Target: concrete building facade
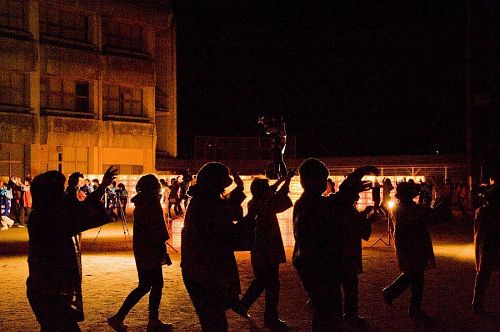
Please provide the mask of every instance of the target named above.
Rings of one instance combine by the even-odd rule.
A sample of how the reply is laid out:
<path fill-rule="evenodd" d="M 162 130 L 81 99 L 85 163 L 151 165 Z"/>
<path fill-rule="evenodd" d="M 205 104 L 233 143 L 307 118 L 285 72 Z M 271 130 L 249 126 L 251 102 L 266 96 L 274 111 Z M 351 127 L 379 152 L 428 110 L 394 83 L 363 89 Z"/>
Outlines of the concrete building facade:
<path fill-rule="evenodd" d="M 35 175 L 53 168 L 67 174 L 77 171 L 87 174 L 100 174 L 110 165 L 117 165 L 121 174 L 138 174 L 155 171 L 156 154 L 172 157 L 177 155 L 175 24 L 172 11 L 167 5 L 151 1 L 89 0 L 85 1 L 69 0 L 40 1 L 36 0 L 0 0 L 0 176 L 18 176 Z"/>

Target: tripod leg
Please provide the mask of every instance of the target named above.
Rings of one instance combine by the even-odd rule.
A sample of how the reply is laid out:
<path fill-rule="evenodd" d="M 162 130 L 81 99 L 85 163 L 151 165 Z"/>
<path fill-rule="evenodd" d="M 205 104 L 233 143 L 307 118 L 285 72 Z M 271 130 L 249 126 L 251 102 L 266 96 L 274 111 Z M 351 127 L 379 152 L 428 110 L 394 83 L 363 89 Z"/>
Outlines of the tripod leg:
<path fill-rule="evenodd" d="M 98 233 L 97 233 L 95 238 L 92 244 L 92 248 L 93 247 L 97 239 L 97 237 L 98 237 L 103 226 L 101 226 L 98 231 Z"/>

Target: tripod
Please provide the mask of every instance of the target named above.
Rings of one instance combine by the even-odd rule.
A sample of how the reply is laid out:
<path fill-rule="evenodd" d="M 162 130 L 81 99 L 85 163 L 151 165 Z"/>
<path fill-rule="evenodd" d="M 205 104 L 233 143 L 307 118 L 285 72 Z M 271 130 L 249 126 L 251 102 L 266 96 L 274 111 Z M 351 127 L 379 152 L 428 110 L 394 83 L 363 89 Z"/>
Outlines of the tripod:
<path fill-rule="evenodd" d="M 117 194 L 116 203 L 117 201 L 117 206 L 116 206 L 118 213 L 118 217 L 121 222 L 125 241 L 125 248 L 129 249 L 128 248 L 128 243 L 127 236 L 130 241 L 132 241 L 129 231 L 128 226 L 128 222 L 127 224 L 124 208 L 123 210 L 122 206 L 119 194 L 118 196 Z M 92 244 L 93 247 L 101 231 L 103 226 L 101 226 L 98 231 L 94 240 Z"/>
<path fill-rule="evenodd" d="M 387 211 L 387 228 L 386 232 L 377 239 L 374 243 L 370 245 L 370 249 L 372 247 L 379 242 L 383 243 L 387 246 L 391 246 L 391 238 L 394 239 L 393 229 L 393 225 L 391 220 L 390 213 L 392 208 L 389 205 L 389 211 Z M 383 239 L 387 236 L 387 242 Z"/>

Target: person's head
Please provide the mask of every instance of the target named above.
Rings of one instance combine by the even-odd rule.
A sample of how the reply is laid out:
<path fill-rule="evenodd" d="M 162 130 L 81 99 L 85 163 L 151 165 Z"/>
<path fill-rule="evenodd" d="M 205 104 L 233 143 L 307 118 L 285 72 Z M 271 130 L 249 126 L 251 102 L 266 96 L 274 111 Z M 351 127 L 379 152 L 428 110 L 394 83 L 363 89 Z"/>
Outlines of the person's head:
<path fill-rule="evenodd" d="M 91 182 L 87 177 L 84 181 L 84 183 L 86 186 L 90 186 Z"/>
<path fill-rule="evenodd" d="M 415 197 L 419 195 L 419 189 L 418 185 L 407 182 L 402 182 L 397 185 L 396 191 L 396 195 L 395 196 L 399 201 L 404 202 L 412 201 Z"/>
<path fill-rule="evenodd" d="M 44 209 L 48 207 L 58 201 L 62 199 L 64 195 L 64 188 L 66 181 L 66 177 L 61 173 L 57 171 L 53 170 L 41 174 L 35 177 L 32 182 L 31 187 L 31 191 L 33 203 L 33 209 Z"/>
<path fill-rule="evenodd" d="M 373 186 L 376 187 L 380 187 L 380 185 L 378 181 L 376 180 L 375 179 Z"/>
<path fill-rule="evenodd" d="M 255 177 L 252 181 L 250 188 L 253 198 L 257 198 L 264 199 L 268 198 L 271 192 L 268 179 L 263 177 Z"/>
<path fill-rule="evenodd" d="M 327 179 L 327 184 L 329 188 L 333 190 L 335 187 L 335 182 L 330 178 Z"/>
<path fill-rule="evenodd" d="M 70 188 L 81 187 L 83 182 L 83 174 L 82 174 L 79 172 L 75 172 L 70 175 L 68 179 L 68 188 Z"/>
<path fill-rule="evenodd" d="M 119 183 L 117 186 L 117 188 L 121 190 L 125 190 L 125 185 L 123 183 Z"/>
<path fill-rule="evenodd" d="M 327 179 L 329 175 L 329 171 L 328 170 L 323 162 L 315 158 L 309 158 L 302 163 L 299 168 L 300 181 L 304 191 L 319 193 L 323 193 L 326 189 L 327 185 Z"/>
<path fill-rule="evenodd" d="M 221 194 L 223 193 L 225 188 L 232 184 L 233 181 L 229 175 L 229 171 L 228 167 L 221 163 L 217 162 L 209 162 L 202 167 L 197 174 L 196 182 L 196 186 L 198 190 L 215 192 Z"/>
<path fill-rule="evenodd" d="M 92 182 L 92 186 L 97 187 L 99 186 L 99 180 L 97 179 L 93 179 Z"/>
<path fill-rule="evenodd" d="M 136 190 L 138 193 L 151 194 L 159 194 L 160 192 L 161 187 L 160 183 L 158 179 L 155 175 L 151 174 L 147 174 L 147 175 L 142 176 L 138 181 L 136 185 Z"/>
<path fill-rule="evenodd" d="M 160 179 L 159 181 L 162 186 L 165 186 L 166 184 L 166 183 L 165 179 Z"/>

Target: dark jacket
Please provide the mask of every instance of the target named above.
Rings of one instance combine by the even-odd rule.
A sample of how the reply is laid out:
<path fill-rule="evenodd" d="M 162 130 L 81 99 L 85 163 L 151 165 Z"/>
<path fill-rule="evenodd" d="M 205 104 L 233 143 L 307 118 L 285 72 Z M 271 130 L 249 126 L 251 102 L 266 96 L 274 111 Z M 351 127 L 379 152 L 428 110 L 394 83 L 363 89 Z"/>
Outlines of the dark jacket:
<path fill-rule="evenodd" d="M 371 221 L 367 219 L 366 214 L 357 210 L 352 206 L 343 211 L 340 216 L 340 246 L 341 268 L 342 272 L 347 273 L 362 273 L 362 240 L 368 240 L 372 232 Z"/>
<path fill-rule="evenodd" d="M 252 264 L 257 265 L 266 265 L 271 264 L 275 265 L 286 262 L 286 257 L 278 220 L 276 214 L 283 212 L 294 205 L 288 195 L 288 188 L 284 188 L 284 190 L 280 190 L 273 195 L 270 199 L 266 200 L 253 198 L 248 204 L 248 213 L 255 217 L 256 226 L 255 231 L 255 241 L 251 253 Z"/>
<path fill-rule="evenodd" d="M 304 192 L 295 204 L 293 214 L 295 244 L 293 254 L 293 263 L 299 275 L 303 278 L 303 273 L 311 274 L 315 278 L 321 278 L 325 280 L 336 277 L 340 267 L 340 229 L 339 216 L 341 211 L 353 203 L 353 201 L 345 198 L 341 191 L 325 197 Z"/>
<path fill-rule="evenodd" d="M 235 225 L 232 221 L 241 220 L 243 211 L 241 205 L 245 197 L 242 191 L 237 188 L 230 193 L 229 199 L 222 199 L 219 194 L 194 191 L 189 194 L 193 196 L 188 207 L 182 231 L 181 258 L 181 264 L 183 276 L 203 288 L 207 294 L 211 294 L 211 298 L 222 307 L 228 308 L 235 304 L 240 293 L 239 275 L 233 250 L 235 243 Z M 193 191 L 197 189 L 194 186 Z"/>
<path fill-rule="evenodd" d="M 165 256 L 166 250 L 166 246 L 165 242 L 169 239 L 169 237 L 164 219 L 163 212 L 160 202 L 161 195 L 144 193 L 140 192 L 130 200 L 135 206 L 134 212 L 133 241 L 134 257 L 138 268 L 152 268 L 160 266 Z"/>
<path fill-rule="evenodd" d="M 500 271 L 500 191 L 496 188 L 486 195 L 487 202 L 481 207 L 477 209 L 474 224 L 474 235 L 475 253 L 476 271 Z"/>
<path fill-rule="evenodd" d="M 111 221 L 100 201 L 104 193 L 103 189 L 99 189 L 82 202 L 65 197 L 51 206 L 46 206 L 42 209 L 34 209 L 29 216 L 28 224 L 29 242 L 28 262 L 29 270 L 29 276 L 27 282 L 28 292 L 41 292 L 52 298 L 58 298 L 74 311 L 76 321 L 83 321 L 83 306 L 81 288 L 82 277 L 81 268 L 81 256 L 77 234 L 91 228 L 97 227 Z"/>
<path fill-rule="evenodd" d="M 396 253 L 399 269 L 404 272 L 420 272 L 435 267 L 435 259 L 431 237 L 428 229 L 428 225 L 449 221 L 449 216 L 444 206 L 433 209 L 422 205 L 418 205 L 412 201 L 408 203 L 400 203 L 396 206 L 392 216 L 395 223 L 395 241 Z"/>

